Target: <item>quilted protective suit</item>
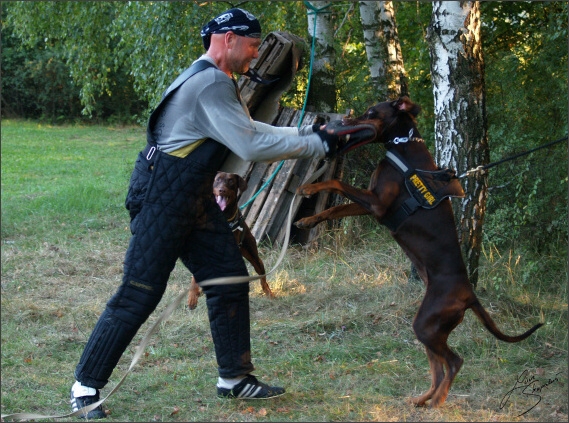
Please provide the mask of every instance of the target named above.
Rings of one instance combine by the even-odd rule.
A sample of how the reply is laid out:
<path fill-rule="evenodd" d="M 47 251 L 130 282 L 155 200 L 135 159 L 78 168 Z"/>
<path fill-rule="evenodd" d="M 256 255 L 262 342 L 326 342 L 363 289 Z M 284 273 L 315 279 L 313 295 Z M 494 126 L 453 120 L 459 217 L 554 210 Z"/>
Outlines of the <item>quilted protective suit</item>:
<path fill-rule="evenodd" d="M 125 257 L 123 283 L 108 303 L 89 339 L 75 372 L 76 379 L 85 385 L 100 389 L 106 384 L 120 358 L 141 326 L 158 305 L 166 288 L 169 276 L 179 257 L 198 281 L 225 276 L 247 276 L 248 272 L 231 230 L 212 194 L 213 180 L 229 149 L 209 138 L 187 157 L 181 158 L 155 150 L 151 161 L 145 160 L 152 146 L 149 123 L 149 146 L 140 153 L 131 177 L 126 203 L 130 213 L 132 238 Z M 204 287 L 212 336 L 221 377 L 234 377 L 249 373 L 253 370 L 250 353 L 249 283 Z"/>

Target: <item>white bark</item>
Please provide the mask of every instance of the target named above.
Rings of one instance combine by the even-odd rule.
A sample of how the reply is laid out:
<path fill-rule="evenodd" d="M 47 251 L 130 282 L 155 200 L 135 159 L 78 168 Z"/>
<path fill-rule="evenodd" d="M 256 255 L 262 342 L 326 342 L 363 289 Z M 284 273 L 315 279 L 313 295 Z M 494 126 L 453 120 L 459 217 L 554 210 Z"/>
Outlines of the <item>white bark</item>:
<path fill-rule="evenodd" d="M 326 8 L 330 5 L 330 1 L 311 1 L 309 3 L 315 11 L 309 8 L 307 16 L 308 18 L 308 31 L 312 40 L 313 34 L 315 39 L 315 49 L 312 76 L 307 109 L 312 111 L 327 112 L 335 112 L 336 106 L 335 65 L 334 34 L 333 16 Z"/>
<path fill-rule="evenodd" d="M 398 97 L 401 93 L 400 80 L 400 75 L 406 75 L 398 36 L 394 10 L 392 1 L 359 1 L 360 15 L 363 29 L 366 52 L 370 68 L 370 76 L 376 87 L 381 100 Z"/>
<path fill-rule="evenodd" d="M 485 104 L 484 67 L 480 35 L 480 15 L 479 2 L 433 1 L 433 13 L 428 32 L 431 57 L 431 75 L 433 86 L 435 117 L 435 136 L 436 160 L 439 166 L 455 169 L 459 175 L 470 169 L 487 163 L 489 158 Z M 466 263 L 472 282 L 476 284 L 478 275 L 477 270 L 481 245 L 482 227 L 486 205 L 487 191 L 487 180 L 483 174 L 461 180 L 467 196 L 461 202 L 453 202 L 457 219 L 457 228 Z"/>

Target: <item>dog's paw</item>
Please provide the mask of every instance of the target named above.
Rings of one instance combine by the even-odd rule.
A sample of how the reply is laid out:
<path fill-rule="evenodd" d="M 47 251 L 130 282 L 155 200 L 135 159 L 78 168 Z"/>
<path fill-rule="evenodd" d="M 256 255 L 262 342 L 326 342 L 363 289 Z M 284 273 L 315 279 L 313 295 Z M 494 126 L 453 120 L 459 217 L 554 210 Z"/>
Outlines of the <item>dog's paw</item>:
<path fill-rule="evenodd" d="M 315 189 L 315 185 L 313 184 L 308 184 L 298 187 L 296 191 L 297 195 L 300 195 L 308 198 L 314 194 L 318 193 L 318 190 Z"/>
<path fill-rule="evenodd" d="M 300 229 L 310 229 L 316 226 L 317 222 L 313 222 L 310 218 L 303 218 L 293 223 L 295 226 Z"/>
<path fill-rule="evenodd" d="M 408 398 L 407 401 L 410 405 L 412 405 L 416 407 L 426 407 L 426 401 L 427 399 L 422 396 L 418 397 Z"/>
<path fill-rule="evenodd" d="M 187 303 L 189 309 L 192 310 L 196 309 L 198 303 L 198 299 L 199 295 L 192 295 L 190 294 L 188 298 Z"/>

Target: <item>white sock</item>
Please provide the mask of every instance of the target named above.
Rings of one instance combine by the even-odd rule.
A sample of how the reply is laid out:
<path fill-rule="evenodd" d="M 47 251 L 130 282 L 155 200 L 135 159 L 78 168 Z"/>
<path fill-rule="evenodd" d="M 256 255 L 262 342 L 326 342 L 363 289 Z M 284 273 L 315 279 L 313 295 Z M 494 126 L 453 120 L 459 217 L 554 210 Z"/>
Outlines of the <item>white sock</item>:
<path fill-rule="evenodd" d="M 82 385 L 79 381 L 76 381 L 73 386 L 72 389 L 73 395 L 76 399 L 77 398 L 85 396 L 92 396 L 96 395 L 96 389 L 94 388 Z"/>
<path fill-rule="evenodd" d="M 245 378 L 245 375 L 234 378 L 224 378 L 220 377 L 218 378 L 217 387 L 229 389 L 231 389 L 242 380 Z"/>

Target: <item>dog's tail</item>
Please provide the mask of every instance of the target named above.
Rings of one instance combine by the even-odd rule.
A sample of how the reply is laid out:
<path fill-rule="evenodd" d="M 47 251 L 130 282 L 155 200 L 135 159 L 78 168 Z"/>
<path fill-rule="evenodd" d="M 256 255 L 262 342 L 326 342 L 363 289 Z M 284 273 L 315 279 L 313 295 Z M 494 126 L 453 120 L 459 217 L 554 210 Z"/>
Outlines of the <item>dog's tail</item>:
<path fill-rule="evenodd" d="M 513 343 L 521 341 L 525 339 L 538 329 L 539 327 L 543 326 L 543 323 L 536 324 L 530 329 L 522 334 L 515 336 L 511 336 L 507 335 L 500 331 L 488 313 L 476 298 L 474 303 L 470 307 L 482 322 L 487 329 L 497 338 L 503 341 Z"/>

